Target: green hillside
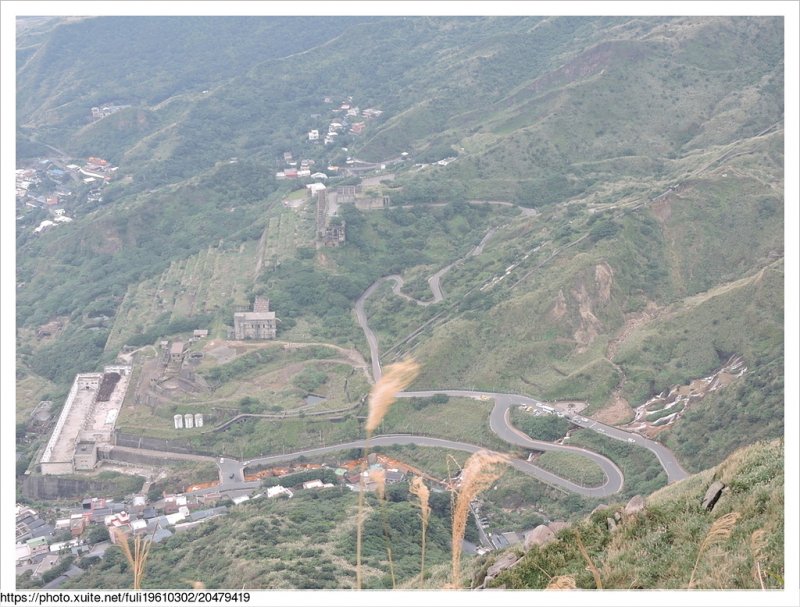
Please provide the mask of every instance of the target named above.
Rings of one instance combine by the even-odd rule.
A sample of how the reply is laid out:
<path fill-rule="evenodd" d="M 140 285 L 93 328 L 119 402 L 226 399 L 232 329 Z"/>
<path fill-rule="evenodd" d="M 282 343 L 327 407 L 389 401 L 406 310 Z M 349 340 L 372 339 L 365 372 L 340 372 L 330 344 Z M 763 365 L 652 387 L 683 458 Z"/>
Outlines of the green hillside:
<path fill-rule="evenodd" d="M 781 17 L 383 17 L 129 17 L 21 19 L 17 31 L 17 168 L 36 169 L 42 178 L 16 206 L 17 420 L 21 454 L 29 460 L 48 438 L 26 418 L 40 400 L 52 400 L 57 413 L 75 375 L 113 362 L 124 347 L 135 348 L 136 382 L 155 369 L 159 340 L 188 341 L 194 329 L 209 328 L 209 339 L 191 344 L 193 388 L 171 387 L 154 400 L 131 395 L 118 418 L 122 430 L 156 439 L 178 439 L 170 420 L 175 412 L 203 412 L 209 427 L 185 442 L 191 449 L 248 456 L 361 438 L 372 355 L 355 303 L 374 284 L 363 309 L 385 365 L 412 355 L 422 368 L 411 390 L 467 389 L 519 393 L 549 401 L 573 401 L 586 416 L 646 434 L 671 448 L 687 471 L 707 470 L 748 444 L 783 437 L 784 296 L 784 48 Z M 296 512 L 314 510 L 313 498 L 253 504 L 204 528 L 217 539 L 240 538 L 194 567 L 188 560 L 202 534 L 172 537 L 170 550 L 155 551 L 150 586 L 167 583 L 167 572 L 178 562 L 180 578 L 212 585 L 288 587 L 314 583 L 337 588 L 352 574 L 352 563 L 334 556 L 347 544 L 353 496 L 327 492 L 335 513 L 313 524 L 324 537 L 319 548 L 298 547 L 307 534 Z M 424 433 L 509 450 L 488 427 L 488 404 L 476 404 L 459 417 L 456 399 L 448 404 L 404 401 L 384 421 L 386 431 Z M 627 475 L 623 495 L 652 492 L 666 481 L 654 457 L 588 430 L 576 430 L 569 440 L 612 458 Z M 305 187 L 313 178 L 287 179 L 287 168 L 326 173 L 327 189 L 363 183 L 358 205 L 338 201 L 333 222 L 346 224 L 346 242 L 329 248 L 318 241 L 316 201 Z M 525 494 L 551 512 L 588 514 L 593 500 L 522 488 L 517 478 L 499 491 L 492 515 L 517 526 L 543 517 L 515 501 Z M 586 526 L 584 541 L 616 584 L 680 586 L 686 565 L 620 574 L 626 551 L 607 535 Z M 228 336 L 234 312 L 251 306 L 256 296 L 268 297 L 278 319 L 277 343 L 237 343 Z M 665 422 L 647 403 L 656 396 L 695 390 L 737 356 L 743 370 L 678 407 L 680 415 Z M 771 533 L 779 523 L 776 511 L 751 504 L 743 492 L 735 506 Z M 653 519 L 637 522 L 647 537 L 682 506 L 654 497 Z M 92 156 L 118 167 L 103 185 L 77 171 Z M 688 550 L 713 519 L 698 514 L 689 531 L 674 534 L 677 550 Z M 100 586 L 121 582 L 125 565 L 113 558 L 93 568 Z M 542 464 L 583 479 L 574 461 L 547 455 Z M 36 231 L 57 213 L 46 198 L 55 192 L 70 221 Z M 434 533 L 439 564 L 447 561 L 445 519 Z M 752 584 L 740 562 L 721 585 Z M 387 587 L 376 549 L 369 585 Z M 547 579 L 529 572 L 506 584 L 539 585 Z M 397 550 L 410 580 L 415 547 Z M 316 562 L 296 575 L 270 569 L 279 561 L 287 572 L 308 558 Z M 442 466 L 436 457 L 405 449 L 421 465 Z M 396 516 L 403 525 L 412 517 L 409 504 L 397 499 Z M 92 118 L 92 106 L 125 106 L 102 118 Z M 322 141 L 332 122 L 341 124 L 334 143 Z M 255 516 L 273 517 L 270 529 L 256 529 Z M 770 571 L 778 571 L 778 547 L 771 546 Z M 224 573 L 221 561 L 241 564 L 240 572 Z M 328 400 L 304 409 L 311 392 Z M 769 446 L 747 452 L 754 465 Z M 585 588 L 592 579 L 582 568 L 577 579 Z M 262 548 L 286 530 L 287 540 Z"/>
<path fill-rule="evenodd" d="M 357 511 L 357 495 L 346 488 L 299 491 L 292 499 L 260 499 L 232 508 L 229 515 L 205 522 L 199 527 L 174 536 L 151 549 L 143 588 L 191 588 L 194 581 L 201 582 L 208 588 L 271 589 L 352 589 L 355 585 L 355 518 Z M 404 484 L 387 489 L 387 501 L 382 503 L 370 496 L 364 530 L 363 556 L 365 588 L 391 588 L 382 518 L 388 520 L 395 575 L 399 581 L 407 581 L 419 574 L 420 555 L 418 507 Z M 81 577 L 65 584 L 63 588 L 124 588 L 130 585 L 130 572 L 122 552 L 115 546 Z M 427 533 L 426 560 L 431 566 L 449 561 L 449 495 L 435 492 L 431 500 L 432 515 Z"/>
<path fill-rule="evenodd" d="M 614 504 L 599 509 L 588 518 L 558 533 L 556 541 L 544 547 L 535 547 L 515 566 L 490 582 L 489 587 L 542 589 L 559 576 L 569 576 L 577 588 L 629 589 L 636 588 L 686 589 L 696 564 L 693 587 L 700 589 L 774 589 L 784 587 L 783 534 L 783 441 L 771 441 L 737 451 L 719 465 L 646 497 L 645 510 L 637 515 L 624 515 L 616 530 L 609 531 L 606 520 L 624 509 L 624 504 Z M 722 517 L 734 513 L 739 516 L 728 535 L 703 545 L 711 526 Z M 706 490 L 715 479 L 728 486 L 713 511 L 709 512 L 700 506 Z M 487 568 L 484 564 L 476 582 L 481 582 Z M 579 539 L 586 551 L 586 556 L 581 555 Z M 589 570 L 594 567 L 597 578 Z"/>

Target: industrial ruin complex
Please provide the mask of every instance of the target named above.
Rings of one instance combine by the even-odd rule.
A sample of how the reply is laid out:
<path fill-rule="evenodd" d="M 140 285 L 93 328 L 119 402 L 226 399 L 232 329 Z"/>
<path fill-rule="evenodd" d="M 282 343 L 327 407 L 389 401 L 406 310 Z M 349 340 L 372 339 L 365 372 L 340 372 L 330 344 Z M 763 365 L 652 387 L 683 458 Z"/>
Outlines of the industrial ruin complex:
<path fill-rule="evenodd" d="M 238 340 L 253 339 L 275 339 L 277 332 L 277 320 L 274 312 L 269 310 L 269 299 L 260 297 L 256 297 L 252 312 L 234 312 L 234 338 Z"/>
<path fill-rule="evenodd" d="M 98 461 L 98 450 L 109 448 L 113 443 L 113 433 L 117 417 L 126 394 L 132 367 L 123 365 L 105 366 L 103 373 L 91 373 L 77 374 L 55 427 L 40 460 L 41 472 L 46 475 L 66 474 L 93 469 Z"/>

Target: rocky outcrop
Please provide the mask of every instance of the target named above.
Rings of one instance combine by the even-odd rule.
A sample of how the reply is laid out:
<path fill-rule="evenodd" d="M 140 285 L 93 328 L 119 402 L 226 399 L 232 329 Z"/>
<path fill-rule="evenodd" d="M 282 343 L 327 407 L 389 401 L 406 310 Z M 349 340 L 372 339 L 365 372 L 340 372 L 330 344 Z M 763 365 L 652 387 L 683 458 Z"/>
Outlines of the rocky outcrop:
<path fill-rule="evenodd" d="M 607 518 L 607 527 L 609 531 L 613 533 L 617 528 L 617 524 L 614 518 Z"/>
<path fill-rule="evenodd" d="M 726 485 L 720 481 L 716 481 L 710 485 L 706 492 L 701 504 L 704 509 L 711 511 L 721 496 L 724 489 L 725 489 Z"/>
<path fill-rule="evenodd" d="M 524 547 L 526 552 L 535 546 L 544 546 L 555 540 L 555 533 L 546 525 L 540 525 L 525 534 Z"/>
<path fill-rule="evenodd" d="M 645 499 L 641 495 L 637 495 L 631 498 L 625 507 L 623 512 L 626 517 L 635 516 L 640 512 L 644 511 L 645 507 Z"/>
<path fill-rule="evenodd" d="M 501 556 L 488 568 L 484 579 L 479 588 L 483 588 L 501 573 L 513 567 L 522 558 L 511 552 L 507 552 Z"/>

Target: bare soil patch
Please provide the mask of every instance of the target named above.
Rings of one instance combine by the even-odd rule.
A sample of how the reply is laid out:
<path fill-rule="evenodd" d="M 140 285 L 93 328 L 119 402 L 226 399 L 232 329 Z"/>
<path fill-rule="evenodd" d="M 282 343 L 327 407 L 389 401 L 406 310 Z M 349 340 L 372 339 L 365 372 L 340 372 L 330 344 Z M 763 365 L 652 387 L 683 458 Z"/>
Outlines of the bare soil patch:
<path fill-rule="evenodd" d="M 619 390 L 615 390 L 612 396 L 611 403 L 592 416 L 593 418 L 603 423 L 610 425 L 615 425 L 627 423 L 634 418 L 634 412 L 627 400 L 621 396 Z"/>

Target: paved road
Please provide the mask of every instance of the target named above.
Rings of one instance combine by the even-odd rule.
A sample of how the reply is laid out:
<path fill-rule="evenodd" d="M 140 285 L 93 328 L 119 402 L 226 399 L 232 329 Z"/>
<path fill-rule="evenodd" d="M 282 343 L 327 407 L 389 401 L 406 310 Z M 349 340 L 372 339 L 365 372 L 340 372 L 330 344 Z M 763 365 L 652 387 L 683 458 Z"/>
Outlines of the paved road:
<path fill-rule="evenodd" d="M 568 450 L 593 460 L 603 469 L 609 483 L 619 482 L 618 492 L 622 486 L 622 474 L 617 466 L 607 458 L 588 450 L 534 440 L 514 428 L 509 421 L 508 411 L 514 404 L 534 406 L 545 412 L 543 403 L 533 398 L 521 395 L 460 390 L 434 390 L 402 393 L 402 397 L 426 397 L 437 393 L 489 400 L 494 400 L 495 406 L 490 415 L 490 427 L 499 437 L 509 443 L 524 447 L 540 450 Z M 663 445 L 634 433 L 627 432 L 591 419 L 576 415 L 568 415 L 569 419 L 576 425 L 587 428 L 612 438 L 645 448 L 654 453 L 666 473 L 670 483 L 686 478 L 688 474 L 680 465 L 672 452 Z M 381 378 L 380 352 L 377 338 L 369 326 L 364 308 L 365 302 L 374 292 L 382 280 L 393 279 L 396 284 L 394 291 L 398 294 L 403 281 L 398 275 L 379 279 L 361 295 L 356 304 L 355 309 L 358 322 L 364 332 L 369 346 L 373 375 L 375 382 Z M 480 254 L 486 242 L 494 234 L 490 229 L 484 238 L 466 257 Z M 457 261 L 440 271 L 436 281 L 437 287 L 441 276 L 453 266 Z M 434 290 L 434 297 L 444 297 L 440 290 Z"/>
<path fill-rule="evenodd" d="M 431 390 L 399 393 L 398 397 L 430 397 L 437 393 L 457 397 L 462 397 L 485 400 L 494 400 L 495 405 L 490 415 L 490 428 L 502 439 L 510 443 L 539 450 L 567 450 L 577 452 L 595 461 L 609 477 L 608 467 L 602 461 L 613 463 L 605 457 L 588 450 L 534 440 L 529 438 L 511 425 L 508 412 L 513 405 L 534 406 L 543 412 L 547 412 L 543 403 L 533 398 L 522 395 L 461 390 Z M 645 448 L 654 453 L 666 473 L 670 483 L 684 479 L 689 475 L 680 465 L 672 452 L 664 446 L 635 433 L 628 432 L 576 414 L 564 414 L 573 424 L 590 429 L 614 439 Z"/>
<path fill-rule="evenodd" d="M 624 483 L 623 474 L 613 461 L 599 454 L 586 449 L 532 439 L 511 425 L 509 415 L 511 407 L 519 405 L 536 407 L 544 413 L 552 413 L 552 409 L 535 399 L 527 396 L 505 393 L 494 393 L 466 390 L 429 390 L 401 392 L 398 398 L 427 397 L 442 393 L 450 396 L 495 401 L 490 416 L 490 429 L 507 443 L 539 451 L 558 451 L 575 453 L 592 461 L 604 471 L 605 483 L 598 487 L 583 487 L 540 468 L 526 461 L 514 458 L 509 461 L 511 466 L 530 476 L 555 487 L 589 497 L 607 497 L 620 491 Z M 244 467 L 254 465 L 268 465 L 304 457 L 313 457 L 334 452 L 365 447 L 365 441 L 360 440 L 323 447 L 307 449 L 286 454 L 266 456 L 243 462 L 230 458 L 219 458 L 220 486 L 195 493 L 206 493 L 212 491 L 248 491 L 261 485 L 258 481 L 244 482 Z M 655 454 L 666 473 L 669 482 L 675 482 L 688 476 L 671 451 L 662 445 L 638 435 L 574 414 L 560 414 L 576 425 L 649 450 Z M 369 345 L 373 376 L 376 382 L 382 376 L 378 340 L 368 324 L 364 307 L 366 301 L 384 280 L 395 281 L 394 293 L 413 300 L 399 291 L 403 284 L 401 277 L 393 275 L 376 280 L 358 299 L 355 306 L 356 316 Z M 475 453 L 483 447 L 461 442 L 429 437 L 406 435 L 384 435 L 371 438 L 369 443 L 374 446 L 399 445 L 414 445 L 445 448 Z M 444 296 L 440 288 L 441 277 L 459 261 L 445 267 L 428 280 L 435 298 L 430 302 L 415 301 L 422 306 L 442 300 Z M 494 228 L 487 233 L 479 244 L 464 257 L 479 255 L 487 241 L 494 233 Z"/>
<path fill-rule="evenodd" d="M 389 281 L 394 282 L 393 293 L 398 296 L 422 306 L 426 306 L 441 302 L 444 298 L 444 294 L 441 288 L 441 278 L 453 267 L 467 258 L 481 254 L 485 246 L 498 229 L 492 226 L 487 232 L 480 242 L 462 258 L 439 270 L 428 279 L 428 283 L 433 295 L 433 299 L 428 301 L 421 301 L 401 292 L 404 282 L 400 275 L 389 275 L 378 279 L 360 296 L 355 305 L 355 312 L 358 323 L 365 335 L 369 346 L 373 378 L 376 382 L 381 378 L 382 372 L 380 362 L 380 352 L 377 337 L 368 325 L 366 313 L 364 307 L 365 303 L 383 281 Z M 487 204 L 510 204 L 512 203 L 487 202 Z"/>
<path fill-rule="evenodd" d="M 230 458 L 220 458 L 221 485 L 210 489 L 201 490 L 194 493 L 206 493 L 214 491 L 248 490 L 260 486 L 259 481 L 245 482 L 243 471 L 245 466 L 268 465 L 294 460 L 302 456 L 309 458 L 336 452 L 362 448 L 366 445 L 364 439 L 322 447 L 307 449 L 285 454 L 274 455 L 256 458 L 243 462 Z M 622 487 L 623 482 L 622 475 L 613 463 L 597 454 L 593 454 L 598 460 L 609 462 L 612 466 L 603 468 L 608 470 L 606 481 L 601 487 L 583 487 L 540 468 L 524 460 L 513 458 L 509 460 L 509 464 L 516 469 L 547 484 L 589 497 L 606 497 L 617 493 Z M 403 435 L 380 435 L 370 438 L 369 446 L 412 445 L 443 448 L 473 453 L 486 448 L 462 442 L 423 436 Z M 542 443 L 543 446 L 554 446 L 549 443 Z M 234 478 L 229 478 L 232 473 Z"/>
<path fill-rule="evenodd" d="M 384 278 L 378 280 L 369 287 L 364 292 L 357 301 L 354 308 L 359 326 L 361 326 L 367 340 L 370 352 L 372 371 L 372 375 L 375 381 L 378 381 L 382 375 L 379 356 L 379 351 L 377 338 L 371 329 L 368 324 L 364 307 L 365 302 L 377 288 Z"/>

